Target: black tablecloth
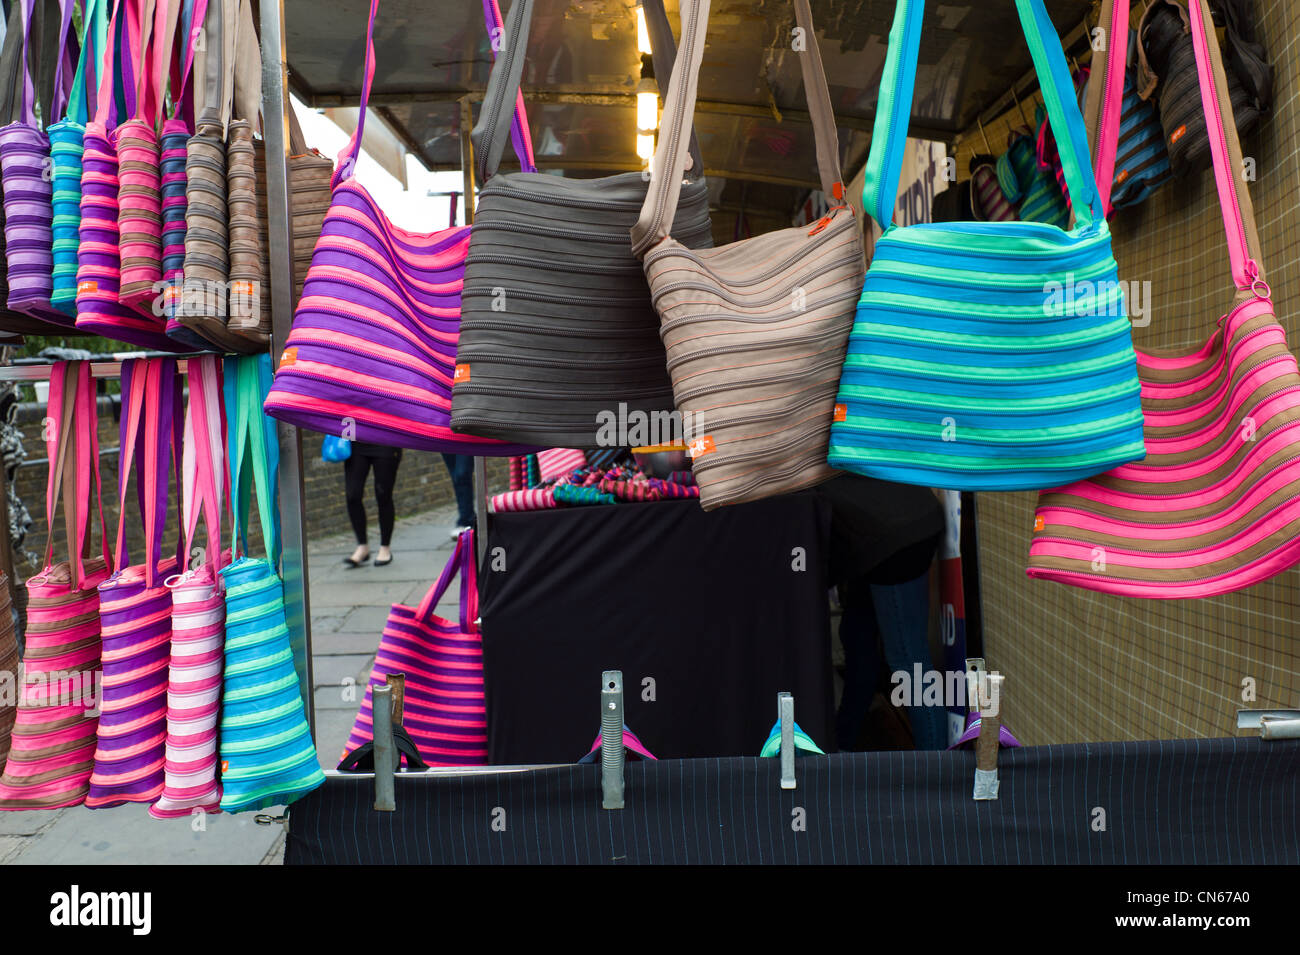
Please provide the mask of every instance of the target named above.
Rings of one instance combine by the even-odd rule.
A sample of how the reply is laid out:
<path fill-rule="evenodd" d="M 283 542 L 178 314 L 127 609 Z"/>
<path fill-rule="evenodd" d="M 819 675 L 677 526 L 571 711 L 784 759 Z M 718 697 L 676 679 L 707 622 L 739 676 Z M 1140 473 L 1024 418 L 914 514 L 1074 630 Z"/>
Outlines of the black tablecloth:
<path fill-rule="evenodd" d="M 798 759 L 796 790 L 779 789 L 779 760 L 753 757 L 628 763 L 624 810 L 602 811 L 598 764 L 472 777 L 396 779 L 396 812 L 374 812 L 371 779 L 333 778 L 291 807 L 285 864 L 504 863 L 804 863 L 1283 864 L 1300 864 L 1300 827 L 1295 826 L 1295 789 L 1300 770 L 1300 745 L 1228 739 L 1045 746 L 1001 752 L 999 800 L 972 801 L 973 752 L 881 752 Z M 796 808 L 806 829 L 795 831 Z"/>
<path fill-rule="evenodd" d="M 797 722 L 827 751 L 833 746 L 833 705 L 826 570 L 829 509 L 815 494 L 804 493 L 706 512 L 694 500 L 590 507 L 496 515 L 490 519 L 486 563 L 480 576 L 490 761 L 494 763 L 571 762 L 586 752 L 599 729 L 601 672 L 609 668 L 623 671 L 626 722 L 656 756 L 681 758 L 757 754 L 775 720 L 778 691 L 794 693 Z"/>

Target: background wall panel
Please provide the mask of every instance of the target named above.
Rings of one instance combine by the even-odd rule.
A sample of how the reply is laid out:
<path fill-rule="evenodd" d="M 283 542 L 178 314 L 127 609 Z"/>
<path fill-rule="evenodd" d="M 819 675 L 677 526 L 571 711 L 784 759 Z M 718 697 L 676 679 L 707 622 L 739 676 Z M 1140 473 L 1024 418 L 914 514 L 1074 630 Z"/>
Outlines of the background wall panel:
<path fill-rule="evenodd" d="M 1235 711 L 1242 707 L 1300 707 L 1300 570 L 1293 569 L 1261 585 L 1223 597 L 1198 600 L 1148 601 L 1108 596 L 1025 576 L 1035 497 L 1033 493 L 977 495 L 986 650 L 989 666 L 1007 675 L 1006 721 L 1025 744 L 1235 735 Z M 1212 172 L 1172 182 L 1142 205 L 1117 211 L 1111 223 L 1121 280 L 1149 282 L 1148 325 L 1133 329 L 1136 347 L 1195 347 L 1207 340 L 1233 297 L 1228 258 Z M 1275 68 L 1274 110 L 1243 143 L 1244 156 L 1255 159 L 1258 177 L 1251 190 L 1259 222 L 1266 277 L 1272 288 L 1276 312 L 1295 351 L 1300 333 L 1300 5 L 1290 0 L 1256 0 L 1260 31 Z M 958 144 L 958 169 L 965 178 L 971 154 L 985 151 L 985 136 L 996 152 L 1005 149 L 1008 126 L 1021 121 L 1015 112 L 966 133 Z M 1255 700 L 1242 700 L 1246 687 L 1254 687 Z M 1024 110 L 1032 119 L 1032 101 L 1024 101 Z"/>

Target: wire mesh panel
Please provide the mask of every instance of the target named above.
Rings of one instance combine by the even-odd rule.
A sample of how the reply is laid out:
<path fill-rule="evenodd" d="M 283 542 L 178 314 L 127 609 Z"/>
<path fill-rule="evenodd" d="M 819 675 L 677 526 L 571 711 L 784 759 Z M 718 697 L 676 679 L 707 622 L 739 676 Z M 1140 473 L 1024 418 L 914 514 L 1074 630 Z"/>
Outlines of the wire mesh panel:
<path fill-rule="evenodd" d="M 1009 678 L 1005 719 L 1025 743 L 1234 735 L 1239 707 L 1300 707 L 1300 570 L 1292 569 L 1258 586 L 1214 599 L 1156 601 L 1119 598 L 1051 582 L 1031 580 L 1024 574 L 1034 521 L 1035 494 L 982 494 L 977 502 L 987 664 Z M 1231 304 L 1232 288 L 1227 251 L 1212 171 L 1169 183 L 1143 204 L 1119 210 L 1110 221 L 1120 278 L 1128 283 L 1136 347 L 1189 349 L 1204 343 Z M 1256 179 L 1251 186 L 1276 313 L 1294 350 L 1300 341 L 1300 217 L 1300 6 L 1288 0 L 1256 0 L 1259 31 L 1275 67 L 1274 110 L 1242 144 L 1247 163 L 1254 162 Z M 973 153 L 1005 150 L 1008 127 L 1022 123 L 1014 107 L 1010 114 L 965 134 L 958 149 L 958 167 L 965 176 Z M 1022 111 L 1032 119 L 1033 104 L 1025 100 Z"/>

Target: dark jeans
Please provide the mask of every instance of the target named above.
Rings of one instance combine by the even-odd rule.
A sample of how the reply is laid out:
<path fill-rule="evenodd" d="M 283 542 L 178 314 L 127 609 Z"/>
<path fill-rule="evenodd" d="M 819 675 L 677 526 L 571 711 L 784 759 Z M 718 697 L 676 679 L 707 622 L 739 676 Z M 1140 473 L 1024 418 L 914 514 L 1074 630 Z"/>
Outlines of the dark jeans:
<path fill-rule="evenodd" d="M 393 495 L 396 475 L 401 458 L 401 449 L 392 449 L 391 453 L 369 454 L 359 451 L 354 442 L 351 455 L 344 463 L 347 510 L 358 544 L 367 545 L 367 521 L 363 496 L 368 473 L 373 470 L 381 538 L 381 546 L 390 546 L 395 518 Z"/>
<path fill-rule="evenodd" d="M 879 683 L 882 643 L 884 660 L 891 672 L 904 671 L 912 680 L 915 664 L 920 664 L 922 671 L 933 670 L 927 637 L 929 618 L 929 573 L 899 584 L 872 584 L 862 581 L 842 588 L 843 608 L 839 634 L 845 651 L 845 685 L 836 725 L 837 742 L 841 751 L 853 749 Z M 947 745 L 946 712 L 944 706 L 907 706 L 915 744 L 918 750 L 942 749 Z"/>
<path fill-rule="evenodd" d="M 443 453 L 442 457 L 449 472 L 454 491 L 458 509 L 457 526 L 464 527 L 474 527 L 476 523 L 473 481 L 474 456 Z"/>

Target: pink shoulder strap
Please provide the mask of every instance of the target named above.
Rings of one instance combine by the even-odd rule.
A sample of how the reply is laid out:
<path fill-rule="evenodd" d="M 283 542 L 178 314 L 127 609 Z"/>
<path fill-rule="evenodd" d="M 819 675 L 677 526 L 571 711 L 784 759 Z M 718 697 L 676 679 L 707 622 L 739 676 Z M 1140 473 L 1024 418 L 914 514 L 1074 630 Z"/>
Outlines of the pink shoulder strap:
<path fill-rule="evenodd" d="M 1269 297 L 1270 293 L 1263 277 L 1262 256 L 1255 219 L 1217 38 L 1205 0 L 1190 0 L 1189 22 L 1195 51 L 1200 92 L 1210 143 L 1217 189 L 1229 250 L 1232 278 L 1240 294 Z M 1106 32 L 1106 50 L 1094 54 L 1094 62 L 1088 98 L 1089 126 L 1094 132 L 1094 170 L 1108 212 L 1121 115 L 1129 7 L 1129 0 L 1104 0 L 1100 25 Z M 1121 46 L 1115 33 L 1123 29 L 1125 41 Z"/>
<path fill-rule="evenodd" d="M 224 475 L 224 426 L 221 419 L 221 372 L 220 359 L 213 354 L 188 359 L 190 398 L 185 418 L 183 516 L 185 532 L 184 554 L 191 555 L 200 515 L 204 522 L 208 548 L 208 561 L 217 571 L 222 566 L 221 522 L 225 481 L 217 475 Z"/>
<path fill-rule="evenodd" d="M 473 529 L 462 533 L 458 538 L 452 555 L 445 566 L 440 576 L 426 594 L 416 612 L 417 620 L 427 623 L 453 577 L 459 572 L 461 579 L 459 610 L 459 623 L 463 632 L 478 633 L 478 628 L 475 622 L 478 617 L 478 592 L 476 574 L 476 552 Z"/>
<path fill-rule="evenodd" d="M 1085 104 L 1085 126 L 1092 138 L 1094 170 L 1104 216 L 1109 217 L 1112 211 L 1111 199 L 1119 131 L 1122 114 L 1122 104 L 1129 30 L 1130 0 L 1111 0 L 1103 4 L 1098 25 L 1102 32 L 1103 49 L 1094 51 Z"/>

